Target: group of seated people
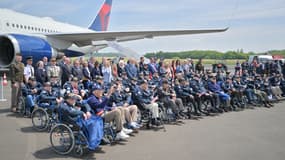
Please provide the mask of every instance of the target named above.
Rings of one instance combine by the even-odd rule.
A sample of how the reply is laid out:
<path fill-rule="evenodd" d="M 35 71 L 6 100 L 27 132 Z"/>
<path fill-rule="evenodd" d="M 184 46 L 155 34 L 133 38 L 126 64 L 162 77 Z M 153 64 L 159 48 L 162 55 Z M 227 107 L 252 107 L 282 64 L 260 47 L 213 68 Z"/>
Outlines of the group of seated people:
<path fill-rule="evenodd" d="M 285 90 L 285 80 L 281 73 L 273 73 L 270 75 L 261 75 L 257 74 L 249 76 L 246 71 L 241 74 L 231 74 L 230 72 L 213 74 L 209 69 L 198 73 L 195 70 L 172 72 L 172 76 L 162 71 L 158 64 L 154 63 L 150 65 L 143 65 L 141 70 L 139 66 L 134 65 L 139 73 L 136 75 L 130 76 L 128 72 L 123 70 L 119 75 L 109 83 L 105 83 L 103 77 L 98 75 L 91 80 L 85 81 L 74 76 L 70 75 L 69 80 L 63 84 L 60 84 L 57 77 L 51 77 L 49 81 L 42 84 L 33 77 L 29 77 L 28 81 L 23 88 L 23 96 L 26 97 L 26 114 L 28 115 L 33 111 L 36 106 L 43 107 L 60 108 L 62 113 L 61 117 L 63 121 L 73 124 L 77 123 L 78 119 L 89 120 L 92 116 L 101 117 L 105 123 L 113 123 L 116 131 L 116 140 L 127 139 L 132 132 L 143 126 L 138 120 L 139 110 L 148 110 L 151 114 L 151 123 L 157 126 L 161 125 L 159 113 L 159 107 L 170 108 L 177 119 L 185 119 L 188 115 L 184 112 L 190 103 L 193 108 L 190 116 L 195 116 L 208 115 L 212 113 L 221 113 L 236 110 L 242 107 L 242 103 L 247 103 L 253 106 L 257 105 L 254 100 L 256 95 L 260 97 L 262 104 L 266 107 L 273 107 L 272 100 L 280 100 L 284 96 Z M 205 100 L 210 102 L 209 106 L 207 110 L 202 110 L 201 106 Z M 242 96 L 246 96 L 247 102 L 242 101 Z M 234 98 L 240 103 L 232 103 Z M 149 69 L 147 66 L 156 68 L 154 70 Z"/>

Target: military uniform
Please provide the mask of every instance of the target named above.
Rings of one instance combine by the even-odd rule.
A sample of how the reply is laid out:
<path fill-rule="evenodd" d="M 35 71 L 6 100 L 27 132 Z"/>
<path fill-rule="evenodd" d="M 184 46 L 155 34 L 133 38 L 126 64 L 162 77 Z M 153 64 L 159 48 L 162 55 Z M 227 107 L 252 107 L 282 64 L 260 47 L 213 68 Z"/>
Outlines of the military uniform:
<path fill-rule="evenodd" d="M 21 86 L 23 82 L 24 78 L 24 67 L 25 67 L 23 63 L 19 62 L 14 62 L 16 63 L 11 64 L 10 69 L 11 82 L 12 86 L 11 99 L 11 110 L 15 110 L 17 108 L 18 104 L 18 100 L 21 95 Z"/>

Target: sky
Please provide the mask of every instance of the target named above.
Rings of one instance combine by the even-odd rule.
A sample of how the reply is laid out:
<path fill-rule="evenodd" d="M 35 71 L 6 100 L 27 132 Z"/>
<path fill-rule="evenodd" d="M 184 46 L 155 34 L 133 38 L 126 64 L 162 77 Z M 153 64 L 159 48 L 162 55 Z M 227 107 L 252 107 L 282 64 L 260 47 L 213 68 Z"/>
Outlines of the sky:
<path fill-rule="evenodd" d="M 126 0 L 113 0 L 112 8 L 109 26 L 109 31 L 146 30 L 192 29 L 203 29 L 224 28 L 229 27 L 229 30 L 223 33 L 193 35 L 170 37 L 164 37 L 120 43 L 124 46 L 143 54 L 147 52 L 170 51 L 203 50 L 210 50 L 225 51 L 242 49 L 246 52 L 252 51 L 257 52 L 265 52 L 269 50 L 281 49 L 285 49 L 285 0 L 203 0 L 146 0 L 142 1 Z M 20 12 L 42 17 L 51 17 L 55 20 L 77 25 L 83 27 L 87 27 L 95 17 L 104 0 L 48 0 L 0 0 L 0 8 L 8 8 Z M 113 49 L 104 49 L 107 53 Z"/>

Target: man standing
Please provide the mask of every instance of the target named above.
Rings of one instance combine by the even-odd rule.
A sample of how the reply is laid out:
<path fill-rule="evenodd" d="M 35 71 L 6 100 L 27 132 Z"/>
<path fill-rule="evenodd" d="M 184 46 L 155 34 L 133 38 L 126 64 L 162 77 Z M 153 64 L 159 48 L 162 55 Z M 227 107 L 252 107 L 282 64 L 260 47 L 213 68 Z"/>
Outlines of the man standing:
<path fill-rule="evenodd" d="M 15 59 L 15 63 L 13 63 L 10 67 L 11 83 L 12 87 L 11 98 L 11 111 L 15 113 L 18 105 L 18 97 L 21 96 L 21 83 L 23 82 L 24 78 L 24 64 L 20 61 L 22 61 L 22 57 L 20 53 L 17 53 Z"/>
<path fill-rule="evenodd" d="M 59 83 L 59 79 L 61 72 L 60 74 L 61 70 L 60 67 L 56 65 L 56 60 L 55 58 L 51 58 L 50 67 L 49 65 L 47 71 L 48 81 L 50 81 L 51 77 L 55 78 Z"/>
<path fill-rule="evenodd" d="M 33 61 L 32 56 L 30 56 L 26 58 L 26 62 L 27 64 L 24 68 L 25 83 L 28 83 L 28 79 L 31 77 L 34 77 L 35 76 L 34 67 L 32 65 Z"/>
<path fill-rule="evenodd" d="M 62 65 L 61 66 L 61 72 L 62 70 L 61 79 L 61 83 L 62 87 L 67 81 L 69 81 L 71 75 L 71 71 L 70 60 L 67 56 L 64 60 Z"/>
<path fill-rule="evenodd" d="M 126 65 L 125 69 L 127 74 L 130 79 L 135 78 L 139 77 L 138 76 L 138 70 L 135 64 L 136 63 L 135 59 L 131 58 L 129 60 L 129 64 Z"/>

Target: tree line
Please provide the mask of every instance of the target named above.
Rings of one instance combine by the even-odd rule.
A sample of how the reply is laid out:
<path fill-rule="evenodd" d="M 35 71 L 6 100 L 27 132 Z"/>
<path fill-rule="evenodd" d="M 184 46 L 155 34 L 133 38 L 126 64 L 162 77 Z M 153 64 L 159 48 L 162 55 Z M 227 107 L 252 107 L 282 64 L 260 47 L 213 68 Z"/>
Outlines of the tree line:
<path fill-rule="evenodd" d="M 240 50 L 234 51 L 221 52 L 217 51 L 209 50 L 195 50 L 191 51 L 173 52 L 164 52 L 160 51 L 155 53 L 146 53 L 144 56 L 148 58 L 153 57 L 169 59 L 178 59 L 176 58 L 184 59 L 188 58 L 197 59 L 201 58 L 204 59 L 248 59 L 249 55 L 267 54 L 276 55 L 283 55 L 285 58 L 285 50 L 275 50 L 269 51 L 265 53 L 261 53 L 249 52 L 245 53 L 241 48 Z"/>

